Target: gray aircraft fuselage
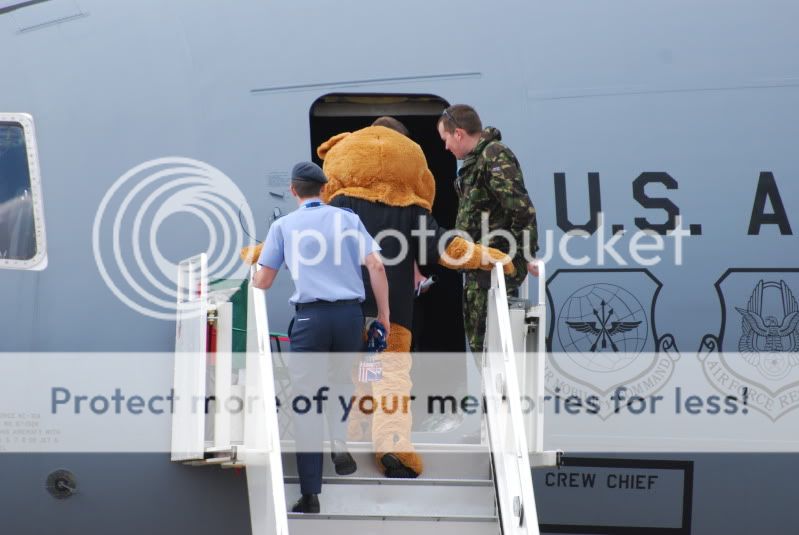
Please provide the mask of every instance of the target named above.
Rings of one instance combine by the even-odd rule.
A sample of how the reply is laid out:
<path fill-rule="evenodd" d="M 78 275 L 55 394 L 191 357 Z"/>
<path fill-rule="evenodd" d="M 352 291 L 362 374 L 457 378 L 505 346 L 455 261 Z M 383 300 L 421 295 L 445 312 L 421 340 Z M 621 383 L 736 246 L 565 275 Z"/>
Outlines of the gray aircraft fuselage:
<path fill-rule="evenodd" d="M 723 405 L 724 385 L 699 371 L 710 347 L 730 351 L 756 346 L 789 350 L 799 337 L 785 322 L 799 287 L 797 244 L 799 106 L 798 5 L 780 0 L 633 3 L 611 0 L 586 3 L 413 1 L 391 4 L 349 0 L 334 4 L 245 0 L 239 2 L 52 0 L 40 2 L 0 2 L 0 111 L 29 113 L 35 120 L 48 265 L 43 271 L 0 269 L 0 351 L 27 352 L 173 352 L 176 326 L 169 307 L 141 297 L 170 298 L 140 267 L 168 286 L 151 244 L 169 265 L 206 250 L 210 262 L 237 258 L 239 248 L 264 237 L 272 219 L 296 208 L 287 190 L 288 172 L 296 161 L 314 159 L 316 146 L 335 133 L 364 127 L 381 114 L 404 119 L 425 151 L 437 181 L 436 217 L 443 226 L 454 225 L 456 161 L 444 149 L 434 125 L 447 104 L 471 103 L 517 155 L 538 216 L 542 252 L 547 258 L 550 351 L 570 355 L 580 367 L 582 356 L 623 342 L 609 331 L 625 310 L 636 330 L 624 339 L 622 351 L 663 353 L 664 344 L 678 348 L 676 381 L 717 388 Z M 63 533 L 250 533 L 244 474 L 170 464 L 166 454 L 4 453 L 0 457 L 6 532 L 21 535 L 58 529 Z M 788 533 L 796 528 L 789 497 L 799 463 L 797 455 L 664 455 L 666 459 L 693 460 L 692 534 Z M 231 211 L 218 210 L 213 231 L 190 210 L 165 216 L 153 236 L 147 226 L 157 215 L 155 184 L 135 194 L 136 181 L 156 173 L 164 158 L 198 160 L 229 178 L 235 189 L 225 191 Z M 428 314 L 451 320 L 443 350 L 462 350 L 458 275 L 449 274 L 425 305 Z M 290 319 L 291 277 L 282 272 L 268 298 L 270 328 L 284 332 Z M 68 500 L 55 500 L 44 490 L 47 475 L 60 467 L 78 474 L 81 492 Z M 792 373 L 751 365 L 748 378 L 790 390 Z M 762 406 L 750 416 L 779 423 L 792 416 L 789 399 L 782 408 Z M 662 251 L 632 252 L 638 230 L 664 243 Z M 756 313 L 772 331 L 753 334 L 738 307 Z M 597 336 L 580 338 L 569 322 L 597 323 Z M 218 278 L 244 277 L 241 263 L 211 273 Z M 209 243 L 226 225 L 235 238 Z M 685 229 L 678 263 L 674 228 Z M 161 381 L 172 373 L 170 362 L 154 371 Z M 120 260 L 113 260 L 113 234 L 120 235 Z M 132 242 L 141 239 L 143 259 L 136 258 Z M 135 215 L 142 212 L 145 230 L 136 230 Z M 115 229 L 113 216 L 128 209 Z"/>

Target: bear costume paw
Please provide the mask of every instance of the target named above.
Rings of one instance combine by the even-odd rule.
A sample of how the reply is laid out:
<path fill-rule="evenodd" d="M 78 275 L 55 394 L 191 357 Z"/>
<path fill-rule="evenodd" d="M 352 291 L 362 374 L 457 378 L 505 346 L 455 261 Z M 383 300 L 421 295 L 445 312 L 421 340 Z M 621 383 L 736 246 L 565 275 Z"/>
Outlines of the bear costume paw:
<path fill-rule="evenodd" d="M 497 249 L 466 241 L 459 237 L 455 237 L 448 245 L 444 253 L 439 260 L 439 264 L 450 269 L 475 270 L 473 269 L 491 270 L 496 262 L 502 262 L 503 270 L 506 275 L 513 275 L 516 271 L 511 257 Z"/>

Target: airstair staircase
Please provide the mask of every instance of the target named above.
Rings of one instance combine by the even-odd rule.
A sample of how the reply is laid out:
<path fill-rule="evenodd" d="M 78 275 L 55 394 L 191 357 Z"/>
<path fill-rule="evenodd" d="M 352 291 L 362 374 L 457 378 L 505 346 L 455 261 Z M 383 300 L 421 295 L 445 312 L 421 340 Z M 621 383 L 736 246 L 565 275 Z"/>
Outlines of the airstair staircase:
<path fill-rule="evenodd" d="M 172 460 L 196 466 L 242 467 L 246 468 L 253 535 L 307 535 L 325 533 L 332 535 L 356 533 L 462 535 L 539 535 L 538 521 L 530 466 L 554 466 L 560 462 L 560 453 L 543 451 L 543 418 L 536 410 L 522 414 L 521 393 L 535 400 L 543 398 L 544 340 L 544 274 L 540 272 L 533 306 L 526 299 L 508 303 L 501 265 L 493 269 L 481 382 L 486 412 L 480 444 L 414 444 L 425 460 L 425 471 L 418 479 L 387 479 L 378 471 L 369 443 L 349 443 L 349 448 L 359 467 L 356 473 L 338 477 L 326 452 L 320 514 L 288 513 L 288 508 L 300 495 L 295 459 L 287 441 L 279 438 L 265 293 L 251 287 L 248 302 L 248 334 L 248 349 L 243 368 L 235 363 L 230 350 L 232 312 L 228 303 L 213 303 L 209 298 L 204 254 L 184 261 L 180 266 L 174 388 L 177 400 L 198 400 L 212 393 L 217 400 L 247 399 L 246 410 L 222 410 L 208 416 L 185 401 L 176 403 L 173 417 Z M 207 346 L 210 332 L 215 346 Z"/>
<path fill-rule="evenodd" d="M 321 495 L 321 513 L 317 515 L 288 513 L 290 535 L 317 534 L 324 531 L 332 533 L 377 533 L 391 535 L 398 534 L 421 533 L 481 535 L 498 533 L 494 486 L 491 478 L 490 457 L 486 447 L 478 445 L 436 448 L 431 445 L 422 445 L 418 448 L 425 458 L 426 471 L 419 479 L 387 479 L 377 471 L 373 454 L 365 450 L 366 444 L 356 444 L 351 450 L 359 468 L 353 475 L 339 477 L 326 464 Z M 293 454 L 284 454 L 285 493 L 289 504 L 300 496 Z"/>

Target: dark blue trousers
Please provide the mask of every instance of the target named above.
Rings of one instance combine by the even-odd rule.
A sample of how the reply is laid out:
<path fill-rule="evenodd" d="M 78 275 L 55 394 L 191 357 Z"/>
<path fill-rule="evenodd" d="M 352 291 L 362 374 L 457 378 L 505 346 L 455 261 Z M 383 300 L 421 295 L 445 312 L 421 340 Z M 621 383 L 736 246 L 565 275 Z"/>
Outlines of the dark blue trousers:
<path fill-rule="evenodd" d="M 323 457 L 324 423 L 327 419 L 331 439 L 346 441 L 346 422 L 342 421 L 344 412 L 338 398 L 342 395 L 348 404 L 352 390 L 350 372 L 354 356 L 363 349 L 362 333 L 363 325 L 363 316 L 360 303 L 332 303 L 320 302 L 299 306 L 289 333 L 292 353 L 288 365 L 292 381 L 291 411 L 293 419 L 297 450 L 297 464 L 302 494 L 319 494 L 321 490 Z"/>

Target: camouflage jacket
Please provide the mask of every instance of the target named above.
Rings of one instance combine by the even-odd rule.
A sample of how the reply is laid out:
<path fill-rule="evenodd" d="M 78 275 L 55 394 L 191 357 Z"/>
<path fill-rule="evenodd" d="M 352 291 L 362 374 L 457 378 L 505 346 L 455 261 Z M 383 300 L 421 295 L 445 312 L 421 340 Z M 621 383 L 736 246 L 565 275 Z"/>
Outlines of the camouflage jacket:
<path fill-rule="evenodd" d="M 455 181 L 455 186 L 459 199 L 459 205 L 456 221 L 456 229 L 467 232 L 475 242 L 481 242 L 483 237 L 481 221 L 483 214 L 487 214 L 488 230 L 507 230 L 517 242 L 517 248 L 514 263 L 520 276 L 526 273 L 525 255 L 530 260 L 538 249 L 536 213 L 525 186 L 520 165 L 512 151 L 500 141 L 501 135 L 498 129 L 489 127 L 483 130 L 480 140 L 474 150 L 467 155 Z M 492 236 L 489 240 L 489 245 L 508 253 L 509 249 L 508 240 L 500 236 Z"/>

